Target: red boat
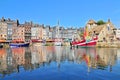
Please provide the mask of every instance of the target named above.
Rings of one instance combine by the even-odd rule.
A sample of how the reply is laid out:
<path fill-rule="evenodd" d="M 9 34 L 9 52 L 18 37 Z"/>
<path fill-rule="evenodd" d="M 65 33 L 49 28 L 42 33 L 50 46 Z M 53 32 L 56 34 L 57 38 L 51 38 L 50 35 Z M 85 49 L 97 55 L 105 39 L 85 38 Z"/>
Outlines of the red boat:
<path fill-rule="evenodd" d="M 86 40 L 78 41 L 74 41 L 71 43 L 73 47 L 74 46 L 95 46 L 97 42 L 97 37 L 91 40 Z"/>
<path fill-rule="evenodd" d="M 85 46 L 85 47 L 87 46 L 92 47 L 90 46 L 95 46 L 97 42 L 98 39 L 96 35 L 95 37 L 91 36 L 94 38 L 90 38 L 90 36 L 88 36 L 88 32 L 87 27 L 84 32 L 84 37 L 83 35 L 84 39 L 80 41 L 72 41 L 71 44 L 73 46 Z"/>

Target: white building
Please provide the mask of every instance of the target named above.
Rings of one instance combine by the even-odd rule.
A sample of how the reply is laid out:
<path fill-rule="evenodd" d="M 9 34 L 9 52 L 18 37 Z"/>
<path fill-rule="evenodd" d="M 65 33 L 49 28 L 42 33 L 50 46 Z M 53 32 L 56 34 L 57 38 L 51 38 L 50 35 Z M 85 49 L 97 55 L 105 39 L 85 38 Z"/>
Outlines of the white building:
<path fill-rule="evenodd" d="M 43 28 L 43 35 L 42 39 L 45 39 L 46 41 L 47 37 L 47 32 L 45 28 Z"/>
<path fill-rule="evenodd" d="M 119 38 L 120 40 L 120 29 L 117 29 L 116 32 L 116 38 Z"/>
<path fill-rule="evenodd" d="M 40 39 L 41 37 L 41 27 L 39 26 L 35 26 L 31 28 L 31 39 Z"/>

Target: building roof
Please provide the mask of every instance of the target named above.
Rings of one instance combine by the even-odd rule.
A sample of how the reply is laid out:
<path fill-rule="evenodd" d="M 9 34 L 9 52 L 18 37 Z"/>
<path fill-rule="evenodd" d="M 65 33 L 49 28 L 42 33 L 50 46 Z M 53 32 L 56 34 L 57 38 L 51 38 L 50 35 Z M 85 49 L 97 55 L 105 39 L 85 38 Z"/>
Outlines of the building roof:
<path fill-rule="evenodd" d="M 95 24 L 96 22 L 95 21 L 91 19 L 92 20 L 89 20 L 87 24 Z"/>
<path fill-rule="evenodd" d="M 92 32 L 94 31 L 99 34 L 104 27 L 107 27 L 108 24 L 110 24 L 111 28 L 112 26 L 114 30 L 114 25 L 111 24 L 113 23 L 107 23 L 102 25 L 98 25 L 95 27 L 93 27 Z M 91 31 L 90 30 L 90 32 L 91 32 Z"/>
<path fill-rule="evenodd" d="M 94 27 L 93 30 L 94 31 L 97 33 L 100 33 L 102 29 L 103 29 L 105 25 L 101 25 L 101 26 Z"/>
<path fill-rule="evenodd" d="M 91 34 L 94 30 L 98 35 L 104 27 L 105 26 L 106 26 L 106 24 L 104 25 L 99 25 L 93 28 L 90 32 Z"/>

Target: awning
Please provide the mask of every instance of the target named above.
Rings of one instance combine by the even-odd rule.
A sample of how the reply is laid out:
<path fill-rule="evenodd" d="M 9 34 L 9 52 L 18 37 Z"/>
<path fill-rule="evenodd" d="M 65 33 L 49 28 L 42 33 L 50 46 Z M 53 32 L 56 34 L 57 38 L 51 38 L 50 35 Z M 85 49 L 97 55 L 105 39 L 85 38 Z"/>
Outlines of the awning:
<path fill-rule="evenodd" d="M 6 42 L 6 40 L 0 40 L 0 42 Z"/>
<path fill-rule="evenodd" d="M 21 40 L 12 40 L 13 43 L 23 43 L 25 41 Z"/>
<path fill-rule="evenodd" d="M 48 39 L 45 41 L 49 42 L 53 42 L 53 39 Z"/>

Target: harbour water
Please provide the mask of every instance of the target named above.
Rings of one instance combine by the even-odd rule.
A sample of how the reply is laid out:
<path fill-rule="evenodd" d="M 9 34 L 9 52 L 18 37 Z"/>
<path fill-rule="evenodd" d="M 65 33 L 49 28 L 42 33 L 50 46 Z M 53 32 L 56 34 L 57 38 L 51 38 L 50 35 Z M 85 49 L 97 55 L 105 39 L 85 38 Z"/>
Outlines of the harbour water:
<path fill-rule="evenodd" d="M 0 79 L 3 80 L 119 80 L 120 78 L 120 49 L 116 48 L 74 48 L 63 46 L 30 46 L 32 47 L 23 48 L 25 47 L 17 48 L 6 48 L 8 49 L 2 48 L 0 50 Z"/>

